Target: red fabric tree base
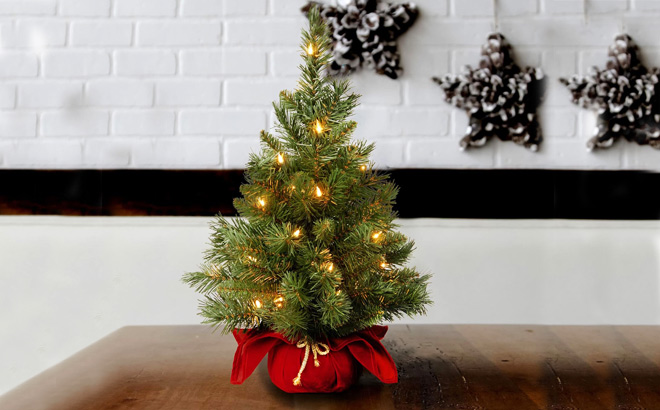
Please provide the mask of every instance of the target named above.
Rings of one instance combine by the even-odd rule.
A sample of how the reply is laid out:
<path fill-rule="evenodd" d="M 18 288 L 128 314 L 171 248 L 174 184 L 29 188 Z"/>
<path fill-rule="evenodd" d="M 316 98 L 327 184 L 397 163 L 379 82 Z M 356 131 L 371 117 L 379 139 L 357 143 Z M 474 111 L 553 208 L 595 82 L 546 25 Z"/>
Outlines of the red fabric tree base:
<path fill-rule="evenodd" d="M 364 367 L 384 383 L 397 383 L 398 377 L 395 363 L 381 342 L 388 328 L 384 326 L 374 326 L 344 337 L 331 339 L 325 344 L 317 344 L 310 346 L 292 343 L 280 334 L 272 331 L 242 330 L 234 330 L 233 334 L 238 344 L 234 359 L 231 380 L 231 384 L 240 384 L 249 377 L 267 353 L 268 355 L 268 369 L 272 382 L 283 391 L 291 393 L 307 393 L 314 392 L 321 393 L 340 392 L 345 390 L 357 381 Z M 318 359 L 318 368 L 314 363 Z M 326 346 L 329 351 L 325 353 Z"/>

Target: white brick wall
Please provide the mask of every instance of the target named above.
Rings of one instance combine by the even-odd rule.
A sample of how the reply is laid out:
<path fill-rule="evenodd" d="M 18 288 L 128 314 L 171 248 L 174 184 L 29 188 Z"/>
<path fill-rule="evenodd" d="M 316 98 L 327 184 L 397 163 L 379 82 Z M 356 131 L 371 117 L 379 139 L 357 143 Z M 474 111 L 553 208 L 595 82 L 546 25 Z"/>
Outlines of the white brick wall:
<path fill-rule="evenodd" d="M 259 149 L 258 132 L 273 123 L 271 104 L 281 89 L 296 87 L 299 33 L 306 22 L 299 11 L 305 0 L 0 0 L 0 168 L 176 168 L 227 169 L 243 167 L 250 151 Z M 602 66 L 614 34 L 625 28 L 639 44 L 648 66 L 660 65 L 660 39 L 657 28 L 660 17 L 660 0 L 588 0 L 586 18 L 582 0 L 497 0 L 500 30 L 510 39 L 521 63 L 541 66 L 548 75 L 547 99 L 539 112 L 545 137 L 540 153 L 532 153 L 510 143 L 492 141 L 485 148 L 460 152 L 457 146 L 467 123 L 466 116 L 445 103 L 440 89 L 429 77 L 459 70 L 463 64 L 477 64 L 480 45 L 495 26 L 492 0 L 415 0 L 421 11 L 419 21 L 399 40 L 405 74 L 396 82 L 366 70 L 354 76 L 354 90 L 364 96 L 355 117 L 359 123 L 356 136 L 378 143 L 373 158 L 380 167 L 639 169 L 660 170 L 660 152 L 623 142 L 611 150 L 588 153 L 584 148 L 595 116 L 572 105 L 569 94 L 556 79 L 585 71 L 592 65 Z"/>

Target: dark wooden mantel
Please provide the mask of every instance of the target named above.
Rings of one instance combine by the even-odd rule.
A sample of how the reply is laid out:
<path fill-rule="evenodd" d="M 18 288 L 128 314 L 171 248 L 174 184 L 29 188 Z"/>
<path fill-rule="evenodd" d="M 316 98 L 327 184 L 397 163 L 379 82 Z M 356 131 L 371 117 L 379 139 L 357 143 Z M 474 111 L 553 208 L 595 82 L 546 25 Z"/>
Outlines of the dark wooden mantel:
<path fill-rule="evenodd" d="M 0 397 L 0 410 L 45 409 L 71 410 L 82 409 L 183 409 L 367 409 L 492 409 L 515 410 L 538 409 L 660 409 L 660 327 L 626 326 L 602 326 L 582 327 L 560 326 L 428 325 L 392 326 L 384 342 L 399 367 L 400 381 L 397 385 L 383 385 L 370 374 L 363 375 L 358 384 L 343 394 L 325 395 L 308 394 L 294 395 L 283 393 L 271 384 L 264 361 L 253 375 L 241 386 L 230 385 L 229 378 L 235 346 L 232 336 L 222 336 L 203 326 L 126 327 L 119 330 Z"/>

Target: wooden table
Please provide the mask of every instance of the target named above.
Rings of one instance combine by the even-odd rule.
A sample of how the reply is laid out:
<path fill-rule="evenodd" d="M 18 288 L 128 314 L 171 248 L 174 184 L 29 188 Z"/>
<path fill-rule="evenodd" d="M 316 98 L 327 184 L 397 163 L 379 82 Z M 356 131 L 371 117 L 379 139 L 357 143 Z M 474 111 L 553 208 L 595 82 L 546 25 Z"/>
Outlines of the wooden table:
<path fill-rule="evenodd" d="M 367 372 L 357 385 L 340 395 L 310 394 L 292 395 L 281 392 L 270 383 L 264 360 L 253 375 L 241 386 L 230 385 L 229 380 L 235 344 L 231 336 L 222 336 L 203 326 L 126 327 L 119 330 L 0 397 L 0 409 L 60 409 L 65 410 L 88 409 L 291 409 L 496 409 L 515 410 L 538 409 L 660 409 L 660 327 L 615 326 L 574 327 L 568 326 L 418 325 L 392 326 L 384 342 L 399 367 L 400 382 L 396 385 L 384 385 Z"/>

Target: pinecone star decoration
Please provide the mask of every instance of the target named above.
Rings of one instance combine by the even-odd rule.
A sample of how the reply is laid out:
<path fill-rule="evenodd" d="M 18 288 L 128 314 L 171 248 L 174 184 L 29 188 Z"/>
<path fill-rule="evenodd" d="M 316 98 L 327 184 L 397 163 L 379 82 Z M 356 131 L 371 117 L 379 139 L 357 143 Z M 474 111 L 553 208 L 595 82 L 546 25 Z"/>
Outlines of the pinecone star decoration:
<path fill-rule="evenodd" d="M 587 143 L 588 150 L 611 147 L 615 141 L 622 137 L 629 141 L 643 145 L 647 144 L 660 150 L 660 104 L 658 100 L 658 79 L 660 70 L 655 68 L 649 72 L 640 62 L 638 47 L 627 33 L 616 36 L 608 51 L 608 62 L 603 70 L 593 67 L 588 75 L 584 76 L 575 75 L 568 79 L 563 78 L 559 80 L 571 90 L 573 103 L 587 109 L 595 110 L 598 114 L 597 123 L 593 136 Z"/>
<path fill-rule="evenodd" d="M 469 124 L 466 134 L 460 142 L 460 149 L 484 146 L 488 140 L 494 136 L 503 141 L 510 140 L 533 151 L 537 151 L 542 140 L 542 135 L 536 116 L 536 109 L 540 105 L 543 95 L 544 75 L 540 68 L 529 67 L 522 69 L 515 63 L 511 46 L 501 33 L 494 33 L 489 35 L 487 42 L 481 49 L 481 58 L 478 69 L 466 66 L 461 74 L 457 75 L 448 74 L 442 78 L 432 77 L 443 89 L 447 102 L 465 111 L 469 117 Z"/>
<path fill-rule="evenodd" d="M 332 40 L 332 60 L 328 67 L 328 73 L 332 76 L 348 75 L 363 65 L 375 69 L 378 74 L 382 74 L 394 79 L 398 78 L 402 71 L 396 40 L 400 36 L 412 26 L 418 15 L 418 10 L 413 3 L 397 4 L 386 3 L 379 0 L 342 0 L 335 6 L 310 1 L 302 10 L 306 15 L 312 6 L 318 6 L 321 12 L 321 16 L 330 28 Z"/>

